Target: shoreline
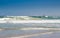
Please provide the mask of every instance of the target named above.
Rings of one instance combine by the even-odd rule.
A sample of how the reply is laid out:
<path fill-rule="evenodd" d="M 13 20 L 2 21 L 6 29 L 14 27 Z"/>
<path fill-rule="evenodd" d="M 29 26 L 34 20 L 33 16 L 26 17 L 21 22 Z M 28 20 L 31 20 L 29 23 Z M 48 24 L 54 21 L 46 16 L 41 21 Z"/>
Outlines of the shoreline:
<path fill-rule="evenodd" d="M 0 31 L 5 30 L 51 30 L 56 31 L 60 31 L 60 28 L 47 28 L 49 27 L 44 28 L 42 27 L 38 28 L 34 27 L 36 28 L 29 27 L 27 28 L 17 28 L 19 29 L 15 28 L 0 28 Z"/>

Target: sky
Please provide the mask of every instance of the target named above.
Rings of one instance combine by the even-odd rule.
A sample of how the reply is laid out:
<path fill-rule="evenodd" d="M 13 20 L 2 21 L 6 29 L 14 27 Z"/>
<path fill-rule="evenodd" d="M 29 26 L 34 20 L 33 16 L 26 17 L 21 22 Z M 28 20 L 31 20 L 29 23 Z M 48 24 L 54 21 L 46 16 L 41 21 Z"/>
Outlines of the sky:
<path fill-rule="evenodd" d="M 4 16 L 8 16 L 6 15 L 11 16 L 41 16 L 45 15 L 52 16 L 60 16 L 60 0 L 0 0 L 0 16 L 3 15 Z"/>

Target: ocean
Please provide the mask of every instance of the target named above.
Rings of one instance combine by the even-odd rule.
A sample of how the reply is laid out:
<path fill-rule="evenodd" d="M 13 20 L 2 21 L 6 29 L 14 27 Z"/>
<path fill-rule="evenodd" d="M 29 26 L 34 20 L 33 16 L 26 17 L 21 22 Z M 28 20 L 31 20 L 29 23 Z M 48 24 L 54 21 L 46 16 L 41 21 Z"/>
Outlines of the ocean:
<path fill-rule="evenodd" d="M 39 28 L 60 28 L 60 24 L 58 23 L 44 23 L 38 24 L 40 23 L 23 23 L 19 24 L 7 23 L 2 24 L 4 23 L 0 24 L 0 38 L 59 38 L 60 36 L 60 31 L 55 30 L 55 31 L 48 30 L 36 29 Z M 33 28 L 34 28 L 34 29 L 33 30 Z"/>

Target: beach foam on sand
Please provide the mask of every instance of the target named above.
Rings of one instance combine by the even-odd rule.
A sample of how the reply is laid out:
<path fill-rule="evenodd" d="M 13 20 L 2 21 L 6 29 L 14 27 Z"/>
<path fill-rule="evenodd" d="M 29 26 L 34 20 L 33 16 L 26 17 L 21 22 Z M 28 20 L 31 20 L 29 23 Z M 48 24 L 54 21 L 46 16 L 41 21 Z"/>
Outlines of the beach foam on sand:
<path fill-rule="evenodd" d="M 0 31 L 4 30 L 5 29 L 0 29 Z"/>

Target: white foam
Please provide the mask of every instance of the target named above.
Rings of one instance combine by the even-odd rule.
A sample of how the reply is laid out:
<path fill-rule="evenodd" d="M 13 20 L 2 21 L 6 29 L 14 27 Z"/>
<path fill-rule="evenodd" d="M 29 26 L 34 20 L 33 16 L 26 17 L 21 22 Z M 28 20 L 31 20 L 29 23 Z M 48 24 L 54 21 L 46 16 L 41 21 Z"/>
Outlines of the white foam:
<path fill-rule="evenodd" d="M 19 30 L 60 30 L 60 28 L 22 28 Z"/>
<path fill-rule="evenodd" d="M 0 19 L 0 23 L 60 23 L 60 20 L 7 20 L 9 21 L 5 20 L 1 21 Z"/>
<path fill-rule="evenodd" d="M 5 29 L 0 29 L 0 31 L 4 30 Z"/>
<path fill-rule="evenodd" d="M 22 28 L 19 30 L 49 30 L 49 28 Z"/>

